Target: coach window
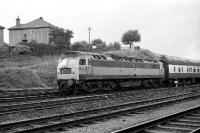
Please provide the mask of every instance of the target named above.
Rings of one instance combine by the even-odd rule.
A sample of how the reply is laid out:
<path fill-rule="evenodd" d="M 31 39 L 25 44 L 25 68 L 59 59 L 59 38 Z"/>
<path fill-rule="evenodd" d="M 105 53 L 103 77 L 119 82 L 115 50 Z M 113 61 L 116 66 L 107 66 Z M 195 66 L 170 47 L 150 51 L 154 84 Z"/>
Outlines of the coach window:
<path fill-rule="evenodd" d="M 196 72 L 196 69 L 194 67 L 193 72 Z"/>
<path fill-rule="evenodd" d="M 86 59 L 80 59 L 79 64 L 80 65 L 86 65 Z"/>

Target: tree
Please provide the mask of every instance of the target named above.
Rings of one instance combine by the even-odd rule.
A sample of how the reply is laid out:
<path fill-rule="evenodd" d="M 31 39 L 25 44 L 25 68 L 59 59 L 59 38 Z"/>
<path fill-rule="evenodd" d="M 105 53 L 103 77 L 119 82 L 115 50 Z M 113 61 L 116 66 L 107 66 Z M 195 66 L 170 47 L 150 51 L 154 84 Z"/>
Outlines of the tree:
<path fill-rule="evenodd" d="M 75 41 L 71 47 L 72 47 L 72 50 L 77 51 L 83 51 L 87 52 L 92 51 L 92 45 L 90 45 L 85 41 L 77 41 L 76 43 Z"/>
<path fill-rule="evenodd" d="M 111 51 L 120 50 L 121 48 L 121 46 L 119 42 L 113 42 L 115 43 L 110 43 L 110 44 L 106 46 L 105 51 Z"/>
<path fill-rule="evenodd" d="M 98 38 L 99 39 L 95 39 L 90 43 L 94 46 L 101 45 L 105 45 L 106 43 L 102 41 L 102 40 Z"/>
<path fill-rule="evenodd" d="M 57 49 L 61 50 L 62 49 L 67 49 L 65 48 L 69 49 L 71 43 L 71 39 L 73 36 L 73 32 L 70 30 L 64 30 L 66 29 L 55 27 L 57 28 L 53 28 L 50 34 L 51 38 L 50 36 L 50 43 L 53 43 L 57 48 Z"/>
<path fill-rule="evenodd" d="M 106 46 L 106 42 L 105 42 L 100 39 L 95 39 L 91 42 L 92 46 L 96 46 L 96 51 L 102 51 Z"/>
<path fill-rule="evenodd" d="M 130 45 L 130 50 L 134 42 L 139 42 L 141 39 L 141 37 L 137 30 L 130 30 L 126 32 L 125 32 L 122 37 L 122 39 L 121 39 L 124 44 L 126 45 Z"/>
<path fill-rule="evenodd" d="M 121 49 L 121 44 L 119 42 L 115 42 L 113 43 L 114 47 L 113 45 L 114 49 L 119 50 Z"/>

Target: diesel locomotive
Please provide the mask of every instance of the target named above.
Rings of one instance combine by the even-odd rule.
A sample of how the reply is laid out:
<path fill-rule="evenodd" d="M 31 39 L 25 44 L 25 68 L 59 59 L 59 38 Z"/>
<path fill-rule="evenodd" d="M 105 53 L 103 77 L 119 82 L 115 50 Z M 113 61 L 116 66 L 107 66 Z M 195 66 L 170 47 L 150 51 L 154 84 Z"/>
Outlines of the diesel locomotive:
<path fill-rule="evenodd" d="M 121 56 L 110 54 L 103 54 L 88 52 L 72 51 L 68 51 L 62 55 L 58 62 L 57 69 L 57 81 L 59 89 L 61 93 L 71 94 L 75 94 L 78 92 L 90 93 L 91 92 L 112 91 L 118 89 L 126 88 L 151 87 L 170 86 L 174 86 L 174 81 L 185 84 L 192 84 L 200 82 L 200 62 L 196 61 L 174 60 L 168 60 L 165 56 L 158 59 L 152 59 L 148 58 L 146 59 L 142 59 L 138 57 L 125 56 Z"/>

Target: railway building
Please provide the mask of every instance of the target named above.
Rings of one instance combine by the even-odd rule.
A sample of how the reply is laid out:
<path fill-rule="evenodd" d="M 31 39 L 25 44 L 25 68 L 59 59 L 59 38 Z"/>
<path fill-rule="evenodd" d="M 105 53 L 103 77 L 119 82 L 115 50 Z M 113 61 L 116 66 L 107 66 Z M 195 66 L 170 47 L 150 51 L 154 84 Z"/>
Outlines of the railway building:
<path fill-rule="evenodd" d="M 20 23 L 20 19 L 19 16 L 16 20 L 16 25 L 12 27 L 8 28 L 9 32 L 9 44 L 13 46 L 20 42 L 29 42 L 33 40 L 39 43 L 49 44 L 50 37 L 49 33 L 51 32 L 52 28 L 56 27 L 55 26 L 46 21 L 41 17 L 30 22 L 23 24 Z"/>
<path fill-rule="evenodd" d="M 6 28 L 0 25 L 0 46 L 4 45 L 8 45 L 6 44 L 8 43 L 4 42 L 4 29 Z"/>

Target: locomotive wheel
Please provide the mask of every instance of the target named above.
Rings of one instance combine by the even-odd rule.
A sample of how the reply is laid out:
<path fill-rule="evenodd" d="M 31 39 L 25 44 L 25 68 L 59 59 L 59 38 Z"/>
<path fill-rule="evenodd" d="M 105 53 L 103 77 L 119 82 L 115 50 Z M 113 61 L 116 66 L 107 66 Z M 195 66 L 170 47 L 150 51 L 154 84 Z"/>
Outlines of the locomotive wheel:
<path fill-rule="evenodd" d="M 60 85 L 59 83 L 59 90 L 62 94 L 66 95 L 67 93 L 67 88 L 65 83 L 61 83 Z"/>
<path fill-rule="evenodd" d="M 85 82 L 87 83 L 84 83 L 80 85 L 80 90 L 81 88 L 82 92 L 88 93 L 92 91 L 92 84 L 91 86 L 90 82 Z"/>
<path fill-rule="evenodd" d="M 98 81 L 100 82 L 97 82 L 97 91 L 99 91 L 103 90 L 103 85 L 102 81 Z"/>
<path fill-rule="evenodd" d="M 109 81 L 105 81 L 104 80 L 103 85 L 104 90 L 108 91 L 112 90 L 110 84 L 110 82 Z"/>
<path fill-rule="evenodd" d="M 110 84 L 111 89 L 113 90 L 117 89 L 117 87 L 116 83 L 111 81 Z"/>
<path fill-rule="evenodd" d="M 148 88 L 152 86 L 150 85 L 148 80 L 144 80 L 142 83 L 142 86 L 146 88 Z"/>
<path fill-rule="evenodd" d="M 153 80 L 152 83 L 152 87 L 154 88 L 158 88 L 159 84 L 157 80 Z"/>
<path fill-rule="evenodd" d="M 79 93 L 79 95 L 88 93 L 83 89 L 82 90 L 80 86 L 76 86 L 76 90 L 75 88 L 76 92 L 75 90 L 73 94 L 76 95 L 78 95 Z"/>

